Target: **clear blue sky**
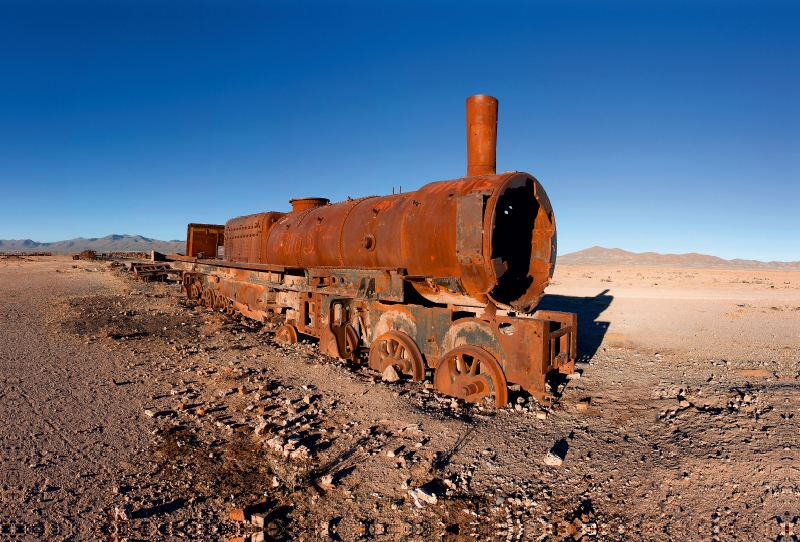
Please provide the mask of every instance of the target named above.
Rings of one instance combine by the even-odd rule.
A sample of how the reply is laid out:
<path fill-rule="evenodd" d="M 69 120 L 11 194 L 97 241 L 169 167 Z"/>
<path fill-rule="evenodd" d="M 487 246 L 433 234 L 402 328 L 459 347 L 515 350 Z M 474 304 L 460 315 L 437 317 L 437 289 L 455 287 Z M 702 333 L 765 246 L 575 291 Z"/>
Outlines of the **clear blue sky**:
<path fill-rule="evenodd" d="M 480 92 L 500 99 L 498 170 L 525 170 L 542 181 L 556 210 L 560 254 L 598 245 L 635 251 L 690 252 L 767 260 L 800 260 L 800 10 L 796 2 L 441 2 L 322 2 L 0 2 L 0 237 L 46 241 L 124 233 L 183 240 L 188 221 L 222 223 L 231 217 L 267 210 L 288 210 L 290 197 L 323 196 L 332 200 L 415 189 L 428 182 L 459 177 L 465 173 L 465 97 Z"/>

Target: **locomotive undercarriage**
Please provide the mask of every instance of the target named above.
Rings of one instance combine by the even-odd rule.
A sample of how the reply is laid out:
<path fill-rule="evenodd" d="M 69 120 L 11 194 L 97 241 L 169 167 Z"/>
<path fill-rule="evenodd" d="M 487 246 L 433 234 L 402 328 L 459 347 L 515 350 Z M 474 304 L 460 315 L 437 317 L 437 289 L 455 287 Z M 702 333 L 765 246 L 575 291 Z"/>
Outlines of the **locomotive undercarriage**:
<path fill-rule="evenodd" d="M 508 384 L 518 384 L 542 404 L 549 405 L 555 399 L 546 389 L 546 375 L 552 371 L 568 374 L 574 372 L 577 322 L 575 314 L 541 310 L 526 316 L 498 309 L 494 305 L 479 307 L 431 303 L 416 293 L 420 283 L 455 299 L 461 299 L 459 278 L 435 279 L 408 276 L 403 269 L 382 269 L 286 268 L 278 266 L 231 263 L 178 257 L 172 261 L 172 268 L 181 274 L 182 290 L 187 296 L 208 308 L 236 312 L 263 323 L 276 332 L 276 341 L 295 343 L 304 335 L 319 339 L 321 351 L 330 356 L 365 364 L 383 373 L 389 366 L 418 382 L 432 376 L 434 388 L 442 394 L 473 402 L 490 401 L 499 408 L 508 403 Z"/>

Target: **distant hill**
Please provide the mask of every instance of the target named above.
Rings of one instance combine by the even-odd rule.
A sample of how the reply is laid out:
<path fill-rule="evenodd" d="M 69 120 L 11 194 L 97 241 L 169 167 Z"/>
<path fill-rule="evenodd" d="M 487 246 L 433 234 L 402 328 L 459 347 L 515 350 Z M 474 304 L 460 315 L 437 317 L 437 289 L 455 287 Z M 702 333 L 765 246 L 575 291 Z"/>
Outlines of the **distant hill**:
<path fill-rule="evenodd" d="M 170 241 L 162 241 L 148 238 L 138 235 L 120 235 L 114 234 L 99 238 L 79 238 L 62 241 L 43 243 L 30 240 L 0 240 L 0 252 L 25 251 L 74 252 L 79 252 L 85 250 L 94 250 L 98 252 L 124 251 L 129 252 L 148 252 L 154 250 L 164 253 L 178 252 L 182 253 L 185 249 L 185 241 L 174 240 Z"/>
<path fill-rule="evenodd" d="M 800 271 L 800 262 L 763 262 L 755 260 L 734 259 L 728 260 L 713 256 L 695 253 L 681 254 L 662 254 L 651 252 L 635 253 L 616 248 L 610 249 L 597 246 L 591 248 L 557 257 L 557 265 L 572 266 L 592 265 L 597 266 L 625 266 L 691 268 L 726 269 L 776 270 L 789 271 Z"/>

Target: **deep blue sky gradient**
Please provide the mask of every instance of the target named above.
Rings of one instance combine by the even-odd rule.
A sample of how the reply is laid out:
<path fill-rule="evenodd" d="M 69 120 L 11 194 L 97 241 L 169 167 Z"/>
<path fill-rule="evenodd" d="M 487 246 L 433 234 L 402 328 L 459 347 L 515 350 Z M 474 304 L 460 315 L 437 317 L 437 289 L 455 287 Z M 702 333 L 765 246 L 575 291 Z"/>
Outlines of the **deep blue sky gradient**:
<path fill-rule="evenodd" d="M 48 241 L 128 232 L 163 239 L 184 239 L 186 222 L 224 223 L 230 217 L 268 210 L 288 210 L 290 197 L 321 196 L 334 200 L 388 192 L 402 184 L 404 192 L 436 180 L 456 178 L 465 173 L 465 97 L 477 93 L 493 94 L 500 102 L 498 169 L 529 171 L 545 185 L 557 215 L 561 254 L 597 245 L 639 251 L 690 252 L 767 260 L 800 260 L 800 8 L 789 2 L 612 3 L 598 2 L 509 3 L 339 2 L 4 2 L 0 3 L 0 237 Z"/>

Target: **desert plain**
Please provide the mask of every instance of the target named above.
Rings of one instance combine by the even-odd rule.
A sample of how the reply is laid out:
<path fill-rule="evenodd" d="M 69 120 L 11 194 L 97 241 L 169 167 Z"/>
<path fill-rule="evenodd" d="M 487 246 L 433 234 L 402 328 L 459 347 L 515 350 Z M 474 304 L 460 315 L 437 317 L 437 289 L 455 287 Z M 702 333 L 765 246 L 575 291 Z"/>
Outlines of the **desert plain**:
<path fill-rule="evenodd" d="M 558 400 L 552 408 L 542 408 L 524 392 L 512 389 L 510 407 L 498 410 L 449 399 L 416 382 L 384 382 L 380 374 L 321 355 L 312 340 L 282 347 L 257 323 L 192 306 L 173 283 L 142 283 L 102 262 L 76 261 L 60 255 L 0 260 L 0 539 L 19 540 L 364 540 L 790 540 L 800 536 L 799 392 L 800 358 L 800 272 L 618 266 L 559 266 L 539 307 L 578 313 L 578 376 L 550 382 Z"/>

